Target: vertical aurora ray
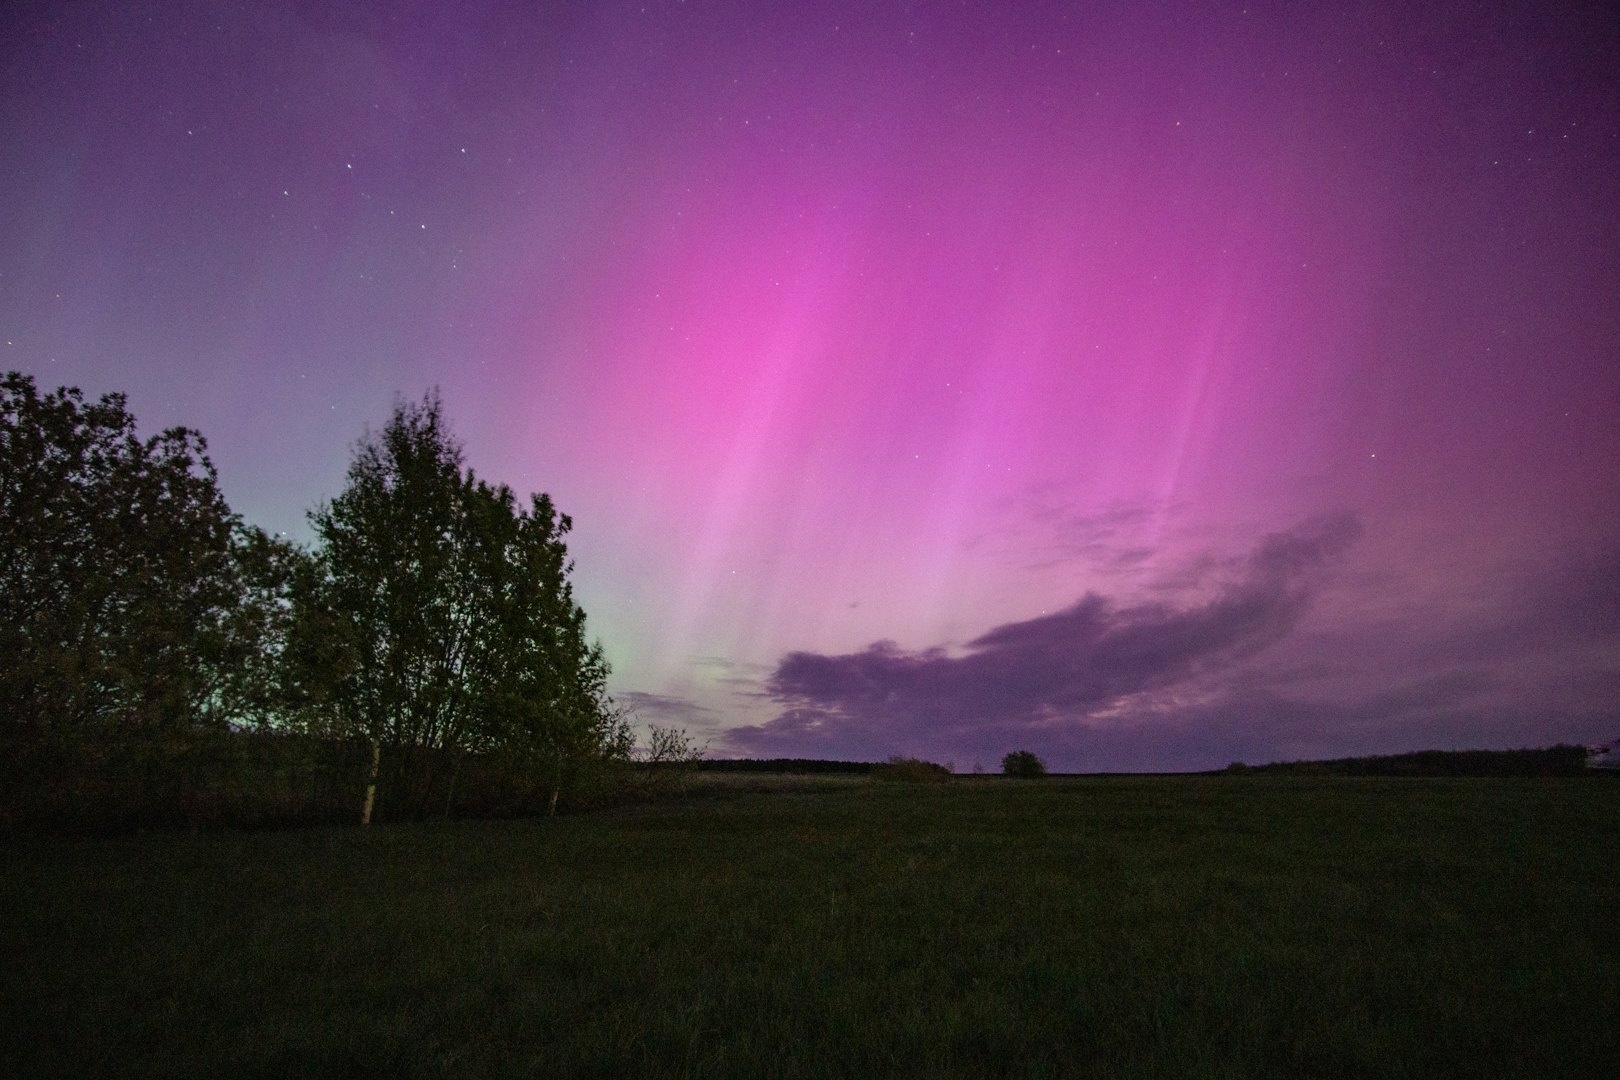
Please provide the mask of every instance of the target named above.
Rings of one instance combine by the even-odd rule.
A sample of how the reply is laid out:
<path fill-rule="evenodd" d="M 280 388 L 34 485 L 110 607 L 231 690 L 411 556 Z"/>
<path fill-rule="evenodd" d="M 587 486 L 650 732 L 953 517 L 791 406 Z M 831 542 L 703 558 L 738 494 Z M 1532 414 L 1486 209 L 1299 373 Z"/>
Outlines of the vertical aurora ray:
<path fill-rule="evenodd" d="M 1510 5 L 1462 18 L 1447 9 L 1028 3 L 1001 7 L 566 3 L 535 11 L 493 1 L 454 8 L 359 4 L 328 12 L 170 5 L 21 4 L 0 33 L 0 356 L 46 383 L 124 390 L 145 425 L 192 424 L 208 434 L 229 500 L 251 520 L 307 537 L 302 511 L 339 488 L 350 443 L 401 394 L 437 385 L 481 475 L 551 494 L 573 518 L 578 593 L 616 668 L 615 687 L 740 751 L 879 756 L 899 746 L 961 762 L 1017 738 L 1062 767 L 1218 765 L 1234 757 L 1609 738 L 1618 686 L 1610 604 L 1620 508 L 1620 190 L 1620 56 L 1601 16 L 1578 5 Z M 1135 625 L 1162 635 L 1115 697 L 1016 698 L 972 681 L 995 661 L 1008 685 L 1047 686 L 1029 656 L 974 641 L 1037 638 L 1053 625 L 1072 635 L 1051 662 L 1085 666 L 1084 632 L 1123 650 Z M 930 671 L 980 714 L 874 712 L 785 664 L 794 652 L 821 658 L 826 673 Z M 842 717 L 814 730 L 772 724 L 799 705 Z M 1359 538 L 1329 545 L 1314 529 L 1350 513 Z M 865 653 L 879 639 L 899 643 L 893 666 Z M 1062 622 L 1090 592 L 1104 605 Z"/>

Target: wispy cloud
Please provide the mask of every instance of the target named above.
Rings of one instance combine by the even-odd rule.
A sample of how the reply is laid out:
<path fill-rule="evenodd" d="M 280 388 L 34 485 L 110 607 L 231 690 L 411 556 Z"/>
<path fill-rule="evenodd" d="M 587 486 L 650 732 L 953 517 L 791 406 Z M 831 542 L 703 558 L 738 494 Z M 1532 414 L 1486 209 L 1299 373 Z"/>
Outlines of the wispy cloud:
<path fill-rule="evenodd" d="M 614 694 L 615 700 L 621 704 L 627 706 L 643 721 L 657 723 L 706 726 L 714 722 L 714 710 L 682 697 L 639 691 L 619 691 Z"/>

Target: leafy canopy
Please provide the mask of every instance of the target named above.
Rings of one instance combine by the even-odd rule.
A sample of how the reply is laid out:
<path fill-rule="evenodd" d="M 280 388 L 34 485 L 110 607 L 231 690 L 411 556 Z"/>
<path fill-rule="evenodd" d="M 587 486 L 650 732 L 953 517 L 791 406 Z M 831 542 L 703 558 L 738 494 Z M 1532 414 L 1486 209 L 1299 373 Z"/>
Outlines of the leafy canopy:
<path fill-rule="evenodd" d="M 1044 776 L 1046 772 L 1044 762 L 1033 752 L 1025 750 L 1011 752 L 1004 756 L 1002 763 L 1002 770 L 1005 775 L 1022 778 L 1034 778 Z"/>
<path fill-rule="evenodd" d="M 572 524 L 543 493 L 521 506 L 508 486 L 485 483 L 464 466 L 462 448 L 449 431 L 436 393 L 397 407 L 383 429 L 361 438 L 342 493 L 310 515 L 320 541 L 317 576 L 298 622 L 297 654 L 306 658 L 304 687 L 312 699 L 329 703 L 324 713 L 339 731 L 397 751 L 409 747 L 500 754 L 545 775 L 555 791 L 574 781 L 591 762 L 628 756 L 629 736 L 604 689 L 609 668 L 599 648 L 585 639 L 585 614 L 573 600 L 565 536 Z"/>
<path fill-rule="evenodd" d="M 41 394 L 30 377 L 13 371 L 0 379 L 0 628 L 0 715 L 12 736 L 66 743 L 226 726 L 254 714 L 267 704 L 268 667 L 258 664 L 286 611 L 285 584 L 297 555 L 290 546 L 244 526 L 227 508 L 201 434 L 180 426 L 141 440 L 121 393 L 87 403 L 75 387 Z"/>

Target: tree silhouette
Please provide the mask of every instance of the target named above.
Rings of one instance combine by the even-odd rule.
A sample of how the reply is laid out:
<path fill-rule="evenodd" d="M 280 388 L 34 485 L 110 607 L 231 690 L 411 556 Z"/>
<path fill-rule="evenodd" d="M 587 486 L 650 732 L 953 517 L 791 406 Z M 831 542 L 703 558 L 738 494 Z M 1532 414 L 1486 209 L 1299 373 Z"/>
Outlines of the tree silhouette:
<path fill-rule="evenodd" d="M 470 752 L 498 754 L 512 765 L 544 774 L 552 804 L 592 763 L 628 753 L 626 731 L 605 693 L 606 661 L 584 636 L 584 612 L 573 602 L 564 536 L 572 525 L 540 494 L 521 510 L 510 488 L 483 483 L 464 467 L 461 447 L 448 430 L 438 395 L 432 392 L 419 402 L 398 404 L 384 429 L 361 438 L 342 493 L 310 515 L 321 544 L 316 554 L 318 570 L 303 598 L 294 654 L 302 658 L 302 686 L 337 732 L 370 742 L 373 768 L 361 820 L 368 822 L 379 775 L 394 777 L 398 802 L 420 807 L 438 785 L 449 803 L 461 757 Z M 409 770 L 405 761 L 414 749 L 431 750 L 425 770 Z M 434 773 L 447 760 L 453 763 L 448 780 Z"/>
<path fill-rule="evenodd" d="M 1037 755 L 1030 751 L 1014 751 L 1005 755 L 1002 761 L 1002 768 L 1005 775 L 1022 778 L 1034 778 L 1044 776 L 1046 771 L 1044 763 Z"/>
<path fill-rule="evenodd" d="M 287 583 L 300 555 L 291 545 L 243 525 L 224 502 L 201 434 L 179 426 L 142 440 L 121 393 L 87 403 L 75 387 L 41 394 L 30 377 L 13 371 L 0 379 L 0 718 L 9 804 L 53 807 L 45 812 L 75 814 L 84 792 L 116 790 L 136 804 L 152 806 L 186 787 L 195 749 L 209 737 L 265 718 L 274 707 L 274 658 L 287 610 Z"/>
<path fill-rule="evenodd" d="M 86 404 L 77 388 L 39 394 L 31 378 L 13 371 L 0 380 L 0 647 L 0 711 L 8 724 L 41 737 L 72 740 L 183 731 L 191 726 L 222 726 L 251 713 L 262 688 L 241 675 L 241 658 L 259 651 L 274 613 L 282 608 L 277 577 L 296 556 L 290 546 L 242 525 L 221 496 L 202 435 L 179 426 L 142 441 L 120 393 Z"/>

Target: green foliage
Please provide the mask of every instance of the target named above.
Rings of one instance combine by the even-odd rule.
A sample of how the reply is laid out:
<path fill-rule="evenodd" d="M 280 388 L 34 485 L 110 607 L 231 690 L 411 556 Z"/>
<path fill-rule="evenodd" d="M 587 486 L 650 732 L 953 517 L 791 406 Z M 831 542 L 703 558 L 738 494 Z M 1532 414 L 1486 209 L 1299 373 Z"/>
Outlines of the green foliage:
<path fill-rule="evenodd" d="M 236 523 L 232 537 L 229 590 L 233 602 L 219 610 L 215 631 L 217 650 L 206 687 L 207 710 L 215 728 L 267 729 L 280 723 L 291 706 L 287 676 L 286 652 L 294 623 L 294 599 L 300 583 L 310 578 L 314 568 L 309 553 L 282 538 L 271 536 L 261 529 Z"/>
<path fill-rule="evenodd" d="M 572 524 L 541 494 L 521 507 L 509 488 L 480 481 L 465 467 L 436 397 L 398 408 L 382 431 L 362 438 L 343 493 L 311 515 L 322 545 L 314 556 L 244 524 L 227 509 L 200 434 L 181 427 L 141 440 L 121 394 L 87 403 L 74 388 L 41 395 L 29 377 L 13 372 L 0 381 L 0 689 L 0 826 L 89 829 L 138 824 L 329 820 L 335 791 L 360 801 L 376 747 L 385 748 L 381 784 L 389 814 L 529 811 L 598 798 L 623 780 L 633 741 L 629 723 L 606 695 L 607 664 L 572 597 L 564 536 Z"/>
<path fill-rule="evenodd" d="M 207 635 L 218 612 L 229 603 L 231 517 L 219 494 L 201 436 L 180 427 L 141 441 L 120 394 L 87 405 L 75 388 L 40 395 L 28 376 L 10 372 L 0 384 L 0 551 L 0 653 L 8 659 L 0 678 L 0 704 L 8 721 L 66 739 L 188 724 L 202 710 L 202 672 L 214 644 Z"/>
<path fill-rule="evenodd" d="M 510 488 L 481 481 L 463 465 L 462 451 L 446 426 L 436 394 L 419 402 L 399 404 L 383 429 L 360 440 L 344 492 L 310 515 L 321 543 L 316 555 L 318 572 L 301 593 L 294 653 L 308 721 L 317 728 L 382 746 L 386 763 L 383 800 L 403 813 L 420 813 L 438 800 L 453 802 L 459 754 L 496 754 L 549 793 L 549 803 L 600 783 L 602 769 L 629 756 L 629 727 L 605 694 L 608 666 L 599 647 L 585 639 L 584 612 L 573 602 L 564 536 L 572 526 L 542 493 L 520 507 Z M 451 767 L 412 768 L 413 762 L 436 762 L 451 756 Z"/>
<path fill-rule="evenodd" d="M 30 377 L 13 372 L 0 379 L 0 603 L 0 739 L 5 748 L 5 814 L 38 800 L 69 802 L 101 787 L 155 792 L 182 786 L 202 743 L 232 726 L 261 719 L 275 706 L 275 659 L 286 624 L 289 582 L 301 555 L 291 546 L 243 525 L 221 497 L 202 436 L 182 427 L 141 440 L 122 394 L 109 394 L 90 404 L 72 387 L 41 395 Z M 106 782 L 80 784 L 80 773 Z"/>
<path fill-rule="evenodd" d="M 952 773 L 945 766 L 916 758 L 896 755 L 884 763 L 873 765 L 870 770 L 870 775 L 874 780 L 909 783 L 942 783 L 952 780 Z"/>
<path fill-rule="evenodd" d="M 1045 765 L 1037 755 L 1029 751 L 1014 751 L 1005 755 L 1002 761 L 1002 771 L 1007 776 L 1021 778 L 1036 778 L 1044 776 L 1046 772 Z"/>

